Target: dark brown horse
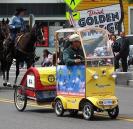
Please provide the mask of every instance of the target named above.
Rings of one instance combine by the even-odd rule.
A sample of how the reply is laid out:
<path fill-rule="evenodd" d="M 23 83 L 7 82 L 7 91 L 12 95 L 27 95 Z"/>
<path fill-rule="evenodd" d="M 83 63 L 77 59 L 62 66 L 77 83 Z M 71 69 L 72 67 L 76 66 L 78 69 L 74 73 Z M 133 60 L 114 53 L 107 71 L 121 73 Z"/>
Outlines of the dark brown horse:
<path fill-rule="evenodd" d="M 8 21 L 8 18 L 5 22 L 4 18 L 1 22 L 0 20 L 0 55 L 2 55 L 3 51 L 3 42 L 9 35 Z M 3 56 L 0 56 L 0 60 L 2 57 Z"/>
<path fill-rule="evenodd" d="M 14 83 L 16 84 L 18 76 L 20 71 L 19 70 L 19 66 L 20 62 L 21 62 L 25 61 L 27 65 L 27 68 L 31 67 L 34 62 L 35 52 L 35 43 L 37 42 L 41 43 L 45 40 L 43 40 L 43 35 L 42 28 L 41 24 L 36 24 L 31 30 L 31 31 L 24 34 L 23 33 L 19 34 L 18 35 L 15 42 L 15 47 L 14 44 L 10 39 L 6 39 L 4 43 L 4 49 L 8 50 L 7 51 L 7 54 L 5 59 L 6 65 L 7 74 L 5 75 L 7 75 L 6 79 L 7 83 L 9 79 L 9 71 L 12 64 L 12 61 L 14 57 L 16 60 L 16 77 Z"/>
<path fill-rule="evenodd" d="M 0 62 L 1 66 L 0 71 L 2 71 L 3 75 L 3 80 L 5 80 L 5 74 L 4 74 L 6 69 L 5 64 L 5 60 L 4 62 L 5 58 L 4 56 L 5 54 L 5 53 L 3 45 L 3 40 L 4 42 L 5 38 L 6 40 L 9 35 L 9 30 L 8 25 L 9 21 L 8 18 L 5 22 L 4 18 L 0 23 Z"/>

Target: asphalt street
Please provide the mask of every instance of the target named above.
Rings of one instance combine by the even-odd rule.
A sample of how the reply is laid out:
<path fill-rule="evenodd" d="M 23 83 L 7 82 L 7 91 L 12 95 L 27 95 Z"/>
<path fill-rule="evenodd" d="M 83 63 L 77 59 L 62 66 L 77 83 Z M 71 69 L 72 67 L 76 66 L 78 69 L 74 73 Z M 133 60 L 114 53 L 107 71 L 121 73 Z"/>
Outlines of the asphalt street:
<path fill-rule="evenodd" d="M 43 106 L 39 106 L 35 104 L 31 103 L 27 103 L 29 104 L 24 112 L 18 112 L 15 107 L 13 101 L 13 94 L 14 92 L 12 88 L 7 88 L 2 86 L 2 77 L 0 80 L 1 83 L 0 88 L 0 129 L 133 129 L 133 88 L 119 87 L 116 88 L 116 95 L 118 96 L 119 100 L 120 114 L 117 120 L 112 120 L 105 114 L 97 114 L 95 115 L 95 119 L 92 121 L 87 121 L 83 119 L 81 114 L 80 112 L 78 116 L 75 117 L 71 117 L 68 112 L 62 117 L 57 117 L 54 112 L 50 105 Z M 12 84 L 15 76 L 15 68 L 12 67 L 10 75 L 10 80 Z M 26 70 L 22 69 L 20 74 L 19 81 L 20 81 L 22 77 Z"/>

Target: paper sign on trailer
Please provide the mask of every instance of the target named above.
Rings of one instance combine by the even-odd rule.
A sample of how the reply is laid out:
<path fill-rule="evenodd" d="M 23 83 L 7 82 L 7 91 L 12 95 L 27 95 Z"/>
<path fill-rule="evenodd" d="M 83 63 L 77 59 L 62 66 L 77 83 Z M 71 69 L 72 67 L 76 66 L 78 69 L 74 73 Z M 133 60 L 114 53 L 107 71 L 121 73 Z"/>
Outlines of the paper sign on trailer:
<path fill-rule="evenodd" d="M 35 86 L 35 77 L 32 75 L 27 75 L 27 87 L 34 88 Z"/>

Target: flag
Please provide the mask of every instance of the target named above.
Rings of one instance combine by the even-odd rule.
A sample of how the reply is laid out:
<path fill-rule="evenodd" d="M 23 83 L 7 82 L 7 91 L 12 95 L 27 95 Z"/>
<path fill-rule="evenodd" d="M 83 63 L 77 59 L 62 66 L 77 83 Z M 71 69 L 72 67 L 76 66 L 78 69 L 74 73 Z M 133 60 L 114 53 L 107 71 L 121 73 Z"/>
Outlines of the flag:
<path fill-rule="evenodd" d="M 69 24 L 74 27 L 76 26 L 75 20 L 74 19 L 72 13 L 70 13 Z"/>

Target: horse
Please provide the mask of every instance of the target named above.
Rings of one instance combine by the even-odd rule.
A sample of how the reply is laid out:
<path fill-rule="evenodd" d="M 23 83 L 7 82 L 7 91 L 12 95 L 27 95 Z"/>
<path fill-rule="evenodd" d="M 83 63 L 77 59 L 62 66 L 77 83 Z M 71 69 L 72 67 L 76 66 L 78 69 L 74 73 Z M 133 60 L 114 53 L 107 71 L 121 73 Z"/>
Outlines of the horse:
<path fill-rule="evenodd" d="M 13 58 L 16 59 L 16 76 L 14 81 L 14 85 L 16 85 L 18 76 L 20 72 L 19 67 L 20 62 L 25 61 L 27 65 L 27 69 L 31 67 L 34 62 L 35 52 L 35 44 L 36 42 L 43 43 L 44 41 L 44 39 L 42 29 L 42 25 L 40 24 L 35 24 L 31 30 L 30 32 L 22 33 L 18 34 L 15 41 L 15 47 L 14 44 L 8 39 L 6 39 L 4 43 L 4 50 L 5 48 L 8 52 L 8 54 L 7 54 L 5 59 L 6 65 L 7 74 L 5 75 L 7 75 L 6 80 L 8 83 L 9 79 L 9 71 L 12 64 Z"/>
<path fill-rule="evenodd" d="M 5 73 L 4 75 L 5 72 L 4 71 L 6 70 L 4 60 L 4 56 L 5 52 L 3 48 L 3 43 L 5 39 L 9 36 L 9 30 L 8 25 L 9 21 L 8 17 L 7 20 L 4 20 L 4 17 L 3 19 L 0 23 L 0 62 L 1 66 L 0 69 L 0 73 L 2 70 L 2 72 L 4 76 L 3 75 L 3 80 L 5 80 Z"/>
<path fill-rule="evenodd" d="M 3 51 L 3 41 L 7 38 L 9 33 L 8 24 L 9 23 L 8 19 L 5 21 L 4 17 L 2 21 L 0 21 L 0 55 L 2 55 Z M 3 56 L 0 56 L 0 60 L 2 57 Z"/>

